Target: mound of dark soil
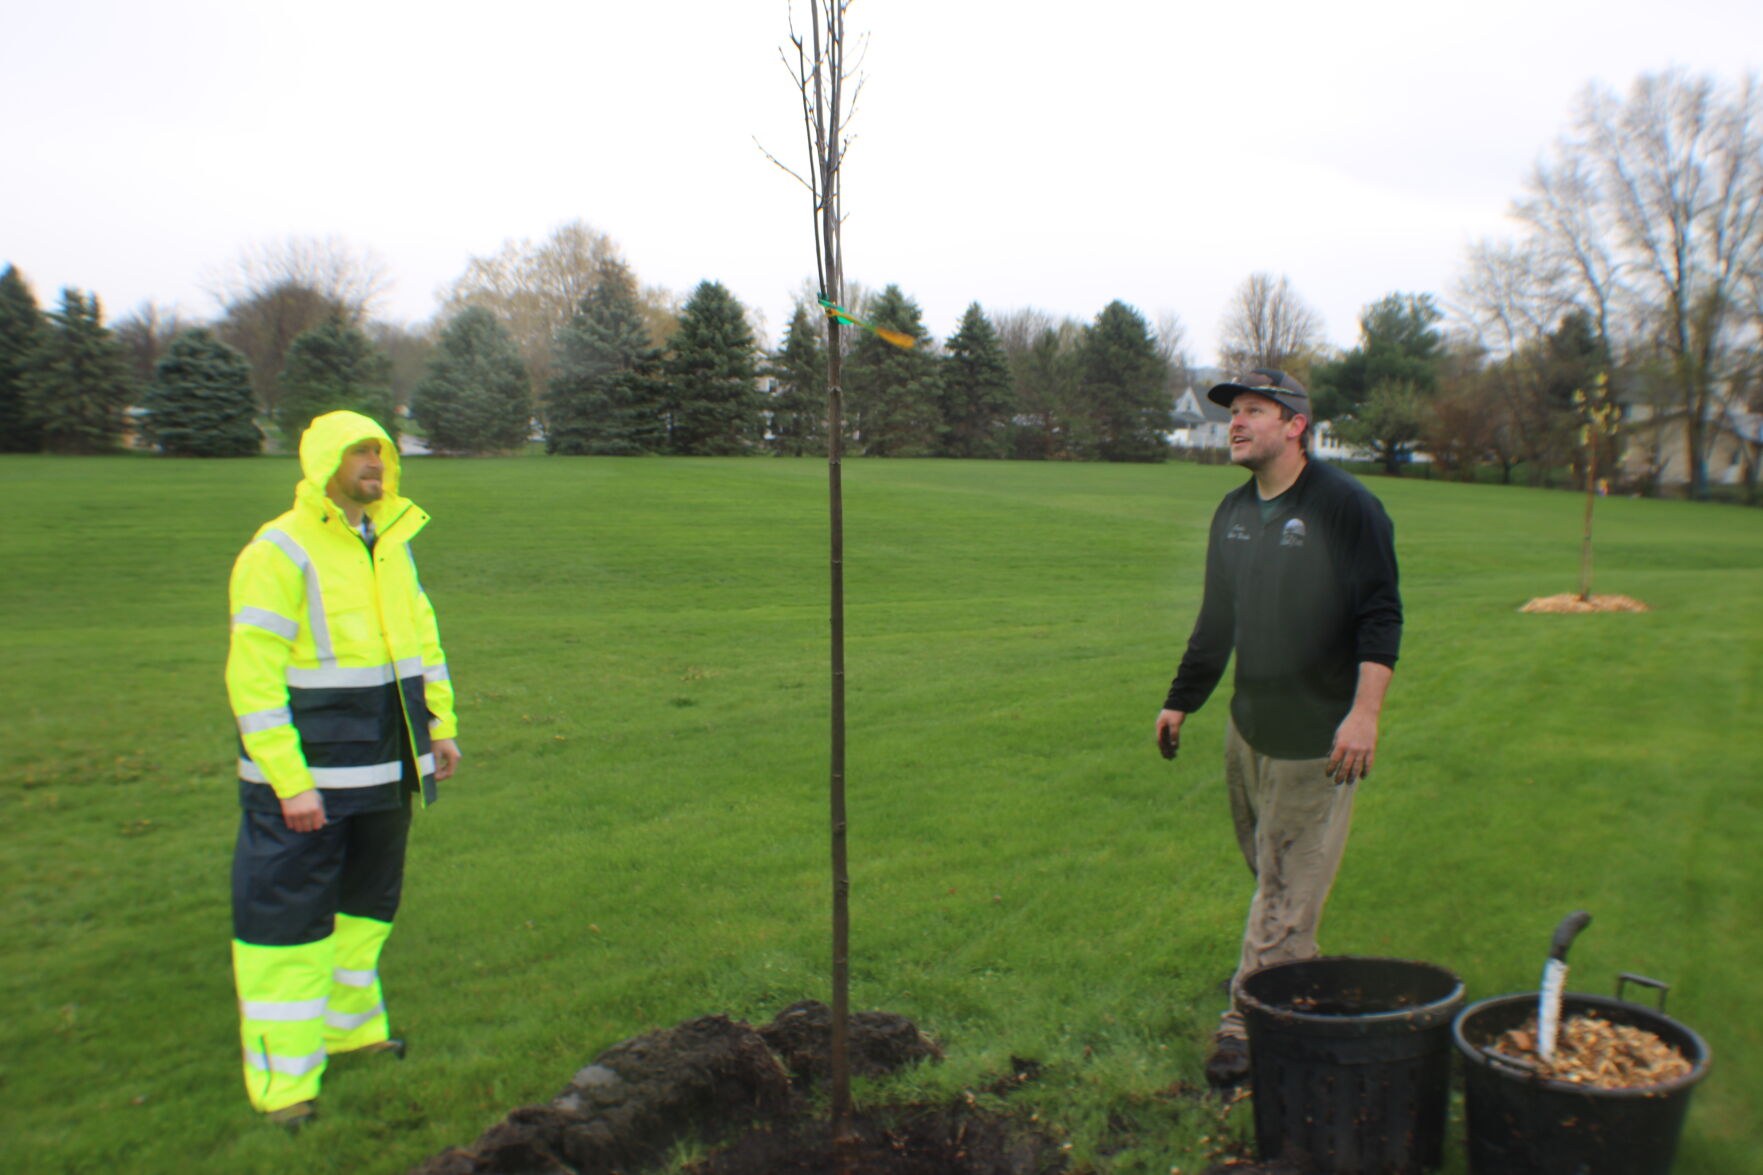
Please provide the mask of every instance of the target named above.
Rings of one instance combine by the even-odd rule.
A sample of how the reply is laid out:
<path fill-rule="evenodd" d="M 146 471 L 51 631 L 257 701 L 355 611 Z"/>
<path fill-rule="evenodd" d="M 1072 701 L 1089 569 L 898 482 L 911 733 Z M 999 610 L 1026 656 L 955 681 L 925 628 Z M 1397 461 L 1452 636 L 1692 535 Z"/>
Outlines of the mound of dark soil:
<path fill-rule="evenodd" d="M 858 1076 L 875 1076 L 894 1072 L 913 1062 L 941 1058 L 941 1051 L 906 1017 L 879 1011 L 859 1011 L 848 1016 L 848 1049 L 851 1072 Z M 832 1010 L 820 1001 L 805 1000 L 789 1006 L 767 1025 L 758 1030 L 760 1037 L 791 1073 L 798 1087 L 827 1081 L 830 1073 Z"/>
<path fill-rule="evenodd" d="M 695 1131 L 717 1133 L 764 1115 L 786 1112 L 793 1100 L 788 1075 L 753 1028 L 721 1016 L 705 1016 L 616 1044 L 575 1074 L 569 1085 L 546 1105 L 518 1107 L 465 1150 L 450 1148 L 416 1169 L 415 1175 L 578 1175 L 639 1169 L 657 1159 L 674 1141 Z"/>
<path fill-rule="evenodd" d="M 844 1146 L 844 1168 L 837 1164 L 829 1124 L 823 1120 L 802 1120 L 784 1128 L 753 1131 L 702 1162 L 686 1168 L 686 1175 L 832 1175 L 841 1169 L 855 1175 L 1050 1175 L 1067 1170 L 1064 1153 L 1057 1143 L 1005 1119 L 964 1108 L 909 1108 L 881 1116 L 860 1116 L 853 1124 L 853 1138 Z"/>
<path fill-rule="evenodd" d="M 449 1148 L 415 1169 L 411 1175 L 627 1175 L 655 1164 L 675 1142 L 692 1136 L 716 1140 L 758 1122 L 793 1124 L 804 1107 L 800 1089 L 823 1079 L 829 1070 L 831 1013 L 824 1005 L 808 1001 L 791 1006 L 761 1030 L 723 1016 L 706 1016 L 629 1039 L 606 1050 L 574 1075 L 568 1086 L 547 1104 L 516 1108 L 467 1148 Z M 940 1051 L 907 1019 L 886 1013 L 860 1012 L 850 1016 L 848 1041 L 853 1073 L 878 1076 L 915 1061 L 940 1057 Z"/>

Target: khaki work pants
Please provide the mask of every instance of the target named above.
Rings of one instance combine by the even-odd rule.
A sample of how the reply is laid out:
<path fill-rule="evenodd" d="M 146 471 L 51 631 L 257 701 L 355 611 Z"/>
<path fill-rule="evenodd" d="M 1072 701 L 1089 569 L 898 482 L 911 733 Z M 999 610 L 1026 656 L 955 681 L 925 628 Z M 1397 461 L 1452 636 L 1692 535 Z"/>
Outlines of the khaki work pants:
<path fill-rule="evenodd" d="M 1245 1031 L 1236 1003 L 1237 988 L 1244 976 L 1264 965 L 1317 956 L 1316 930 L 1344 852 L 1350 826 L 1355 785 L 1337 785 L 1326 774 L 1327 759 L 1285 760 L 1261 755 L 1248 745 L 1232 721 L 1226 735 L 1226 779 L 1236 834 L 1244 856 L 1257 881 L 1246 923 L 1238 968 L 1231 982 L 1232 1005 L 1220 1021 L 1219 1036 L 1245 1036 Z"/>

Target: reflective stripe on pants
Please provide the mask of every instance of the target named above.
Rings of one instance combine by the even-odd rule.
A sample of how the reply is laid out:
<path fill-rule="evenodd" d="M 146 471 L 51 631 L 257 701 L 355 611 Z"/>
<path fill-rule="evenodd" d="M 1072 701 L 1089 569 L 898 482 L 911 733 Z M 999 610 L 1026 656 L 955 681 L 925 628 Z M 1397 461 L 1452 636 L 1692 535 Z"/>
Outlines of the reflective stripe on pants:
<path fill-rule="evenodd" d="M 328 1051 L 333 1054 L 346 1052 L 389 1039 L 389 1029 L 377 969 L 379 954 L 392 928 L 391 923 L 338 913 L 333 938 L 332 981 L 323 1037 Z"/>
<path fill-rule="evenodd" d="M 252 1106 L 267 1113 L 318 1096 L 326 1058 L 324 1035 L 325 1015 L 331 984 L 332 943 L 327 939 L 295 946 L 259 946 L 233 941 L 233 966 L 240 1008 L 244 1082 Z"/>
<path fill-rule="evenodd" d="M 233 961 L 240 1010 L 245 1084 L 253 1107 L 268 1112 L 318 1096 L 327 1054 L 350 1051 L 387 1039 L 389 1027 L 378 977 L 378 956 L 391 931 L 400 888 L 409 814 L 407 807 L 340 818 L 315 833 L 292 833 L 278 813 L 243 812 L 235 860 Z"/>
<path fill-rule="evenodd" d="M 356 1050 L 389 1038 L 389 1025 L 377 972 L 378 956 L 392 929 L 391 923 L 339 914 L 333 936 L 299 946 L 263 946 L 233 941 L 235 979 L 239 1000 L 245 1085 L 252 1105 L 263 1113 L 318 1097 L 327 1056 Z"/>

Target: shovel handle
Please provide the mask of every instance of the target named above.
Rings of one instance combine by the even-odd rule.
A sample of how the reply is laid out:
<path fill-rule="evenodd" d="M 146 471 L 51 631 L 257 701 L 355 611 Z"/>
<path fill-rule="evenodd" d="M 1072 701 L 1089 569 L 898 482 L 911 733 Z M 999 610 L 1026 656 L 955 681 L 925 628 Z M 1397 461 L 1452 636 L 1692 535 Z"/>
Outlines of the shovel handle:
<path fill-rule="evenodd" d="M 1641 986 L 1656 989 L 1658 993 L 1658 1011 L 1663 1015 L 1665 1011 L 1666 998 L 1670 988 L 1669 984 L 1655 979 L 1631 973 L 1619 973 L 1617 977 L 1616 993 L 1617 999 L 1623 999 L 1625 985 L 1630 982 Z"/>
<path fill-rule="evenodd" d="M 1574 939 L 1589 923 L 1592 919 L 1589 912 L 1581 910 L 1569 914 L 1558 925 L 1552 937 L 1549 957 L 1557 961 L 1565 961 L 1568 949 Z"/>

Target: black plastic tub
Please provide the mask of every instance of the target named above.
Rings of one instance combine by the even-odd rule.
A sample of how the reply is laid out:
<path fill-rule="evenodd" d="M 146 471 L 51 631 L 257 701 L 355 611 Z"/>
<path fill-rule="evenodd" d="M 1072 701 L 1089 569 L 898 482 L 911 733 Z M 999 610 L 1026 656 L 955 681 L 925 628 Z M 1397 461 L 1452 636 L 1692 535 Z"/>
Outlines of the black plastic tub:
<path fill-rule="evenodd" d="M 1465 1103 L 1468 1158 L 1474 1175 L 1666 1175 L 1671 1169 L 1693 1087 L 1705 1076 L 1710 1061 L 1707 1046 L 1694 1031 L 1656 1010 L 1625 1000 L 1566 992 L 1562 1000 L 1562 1020 L 1585 1013 L 1654 1033 L 1681 1052 L 1693 1067 L 1687 1076 L 1643 1089 L 1598 1089 L 1545 1078 L 1484 1049 L 1505 1032 L 1522 1024 L 1537 1012 L 1536 992 L 1484 999 L 1463 1010 L 1453 1029 L 1454 1042 L 1465 1061 Z"/>
<path fill-rule="evenodd" d="M 1241 1001 L 1249 1038 L 1257 1147 L 1262 1160 L 1287 1159 L 1324 1175 L 1409 1175 L 1440 1164 L 1451 1071 L 1451 1024 L 1463 1002 L 1464 986 L 1455 974 L 1435 965 L 1404 960 L 1342 956 L 1274 964 L 1251 973 L 1241 983 Z"/>

